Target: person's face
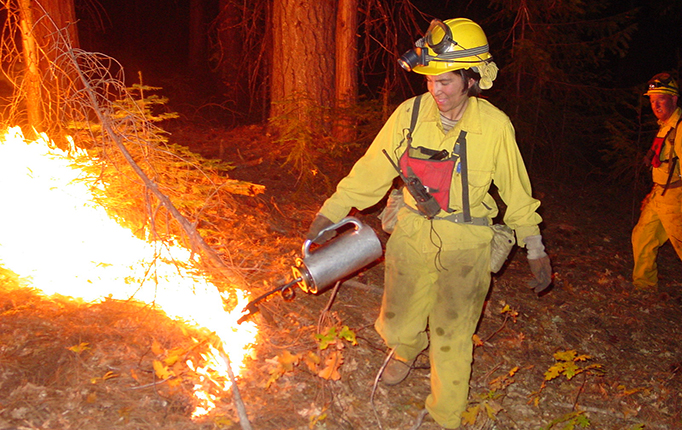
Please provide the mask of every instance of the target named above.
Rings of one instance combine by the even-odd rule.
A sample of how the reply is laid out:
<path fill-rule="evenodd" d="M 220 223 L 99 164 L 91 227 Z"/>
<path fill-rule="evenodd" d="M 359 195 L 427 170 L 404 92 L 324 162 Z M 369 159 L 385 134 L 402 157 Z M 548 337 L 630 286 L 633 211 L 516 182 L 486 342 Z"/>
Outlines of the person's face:
<path fill-rule="evenodd" d="M 651 94 L 649 97 L 652 110 L 655 116 L 661 121 L 666 121 L 672 115 L 675 110 L 677 105 L 677 101 L 678 97 L 673 95 L 665 94 Z"/>
<path fill-rule="evenodd" d="M 461 118 L 468 99 L 461 76 L 457 73 L 453 72 L 448 72 L 440 75 L 430 76 L 426 76 L 427 85 L 429 92 L 436 102 L 440 112 L 450 119 L 455 120 Z M 469 85 L 473 85 L 474 80 L 470 79 Z"/>

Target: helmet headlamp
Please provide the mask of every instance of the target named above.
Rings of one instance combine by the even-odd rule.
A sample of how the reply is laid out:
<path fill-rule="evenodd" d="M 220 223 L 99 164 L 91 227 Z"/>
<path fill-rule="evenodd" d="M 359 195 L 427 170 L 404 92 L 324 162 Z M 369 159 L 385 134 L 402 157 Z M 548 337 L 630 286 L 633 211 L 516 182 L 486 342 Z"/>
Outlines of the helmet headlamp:
<path fill-rule="evenodd" d="M 445 54 L 453 49 L 457 44 L 453 39 L 451 30 L 444 22 L 438 19 L 431 20 L 431 22 L 426 34 L 415 42 L 415 48 L 409 50 L 402 55 L 398 61 L 402 68 L 410 72 L 415 66 L 425 66 L 439 55 Z M 437 56 L 431 56 L 427 54 L 429 49 L 434 52 Z"/>
<path fill-rule="evenodd" d="M 426 50 L 420 47 L 416 47 L 409 50 L 402 55 L 398 60 L 401 67 L 407 71 L 411 71 L 416 66 L 422 66 L 428 64 L 428 60 L 426 58 Z"/>

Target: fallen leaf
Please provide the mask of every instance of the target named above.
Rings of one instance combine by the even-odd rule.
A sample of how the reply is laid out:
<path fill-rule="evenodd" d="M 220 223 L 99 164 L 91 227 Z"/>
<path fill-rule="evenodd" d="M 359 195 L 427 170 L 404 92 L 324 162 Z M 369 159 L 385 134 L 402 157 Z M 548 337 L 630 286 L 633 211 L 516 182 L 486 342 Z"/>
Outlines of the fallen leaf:
<path fill-rule="evenodd" d="M 338 371 L 340 365 L 344 362 L 340 351 L 333 351 L 327 358 L 325 361 L 325 368 L 317 374 L 324 379 L 331 380 L 338 380 L 342 377 Z"/>
<path fill-rule="evenodd" d="M 164 354 L 165 350 L 161 345 L 155 338 L 152 343 L 151 348 L 152 351 L 155 355 L 160 356 Z"/>
<path fill-rule="evenodd" d="M 470 406 L 466 411 L 462 412 L 461 419 L 462 417 L 462 424 L 467 424 L 471 425 L 475 424 L 477 416 L 479 412 L 480 408 L 480 404 L 476 404 L 478 405 Z"/>
<path fill-rule="evenodd" d="M 483 346 L 483 342 L 480 337 L 476 334 L 475 333 L 472 337 L 473 342 L 475 347 L 482 346 Z"/>
<path fill-rule="evenodd" d="M 86 342 L 82 342 L 79 344 L 68 348 L 68 350 L 70 350 L 77 353 L 80 353 L 91 348 L 89 346 L 89 343 Z"/>
<path fill-rule="evenodd" d="M 153 362 L 153 367 L 157 376 L 158 377 L 163 380 L 167 379 L 173 376 L 169 370 L 161 361 L 155 360 Z"/>

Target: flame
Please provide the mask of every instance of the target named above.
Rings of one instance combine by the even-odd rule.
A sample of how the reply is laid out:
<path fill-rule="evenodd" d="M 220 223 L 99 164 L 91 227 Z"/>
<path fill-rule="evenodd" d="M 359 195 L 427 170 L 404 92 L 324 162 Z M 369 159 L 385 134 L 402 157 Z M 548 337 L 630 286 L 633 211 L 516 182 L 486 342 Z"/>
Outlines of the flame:
<path fill-rule="evenodd" d="M 104 208 L 93 203 L 92 181 L 86 181 L 87 153 L 72 147 L 69 152 L 60 150 L 43 134 L 35 141 L 26 141 L 19 127 L 13 127 L 0 137 L 0 199 L 3 203 L 0 214 L 0 265 L 31 281 L 46 295 L 58 294 L 82 299 L 89 302 L 109 297 L 122 300 L 132 299 L 147 303 L 153 303 L 171 318 L 208 329 L 219 336 L 232 365 L 232 370 L 237 376 L 255 340 L 257 330 L 252 322 L 236 323 L 247 300 L 245 292 L 235 289 L 237 305 L 231 314 L 223 309 L 223 298 L 217 288 L 192 268 L 192 253 L 177 244 L 150 243 L 139 239 L 108 216 Z M 215 372 L 223 378 L 223 391 L 230 387 L 226 362 L 220 351 L 214 348 L 204 357 L 210 365 L 198 370 L 193 363 L 187 363 L 193 370 L 208 377 Z M 200 404 L 192 416 L 205 414 L 215 407 L 215 398 L 196 385 L 194 393 Z"/>

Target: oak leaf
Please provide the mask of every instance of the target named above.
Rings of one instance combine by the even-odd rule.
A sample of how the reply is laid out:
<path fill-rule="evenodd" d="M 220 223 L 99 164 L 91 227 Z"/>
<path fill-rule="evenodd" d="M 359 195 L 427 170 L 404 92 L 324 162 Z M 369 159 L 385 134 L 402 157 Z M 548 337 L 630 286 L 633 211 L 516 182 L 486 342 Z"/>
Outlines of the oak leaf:
<path fill-rule="evenodd" d="M 461 416 L 462 420 L 462 424 L 474 425 L 478 414 L 480 409 L 480 404 L 473 405 L 475 406 L 470 406 L 466 411 L 462 412 Z"/>
<path fill-rule="evenodd" d="M 341 377 L 341 376 L 338 370 L 343 362 L 343 358 L 340 351 L 334 351 L 325 359 L 325 367 L 317 374 L 324 379 L 338 381 Z"/>
<path fill-rule="evenodd" d="M 268 371 L 271 375 L 266 384 L 266 389 L 268 389 L 272 383 L 273 383 L 283 375 L 287 372 L 292 371 L 298 363 L 301 356 L 292 354 L 288 351 L 285 351 L 277 356 L 276 360 L 271 360 L 276 363 L 276 366 Z M 270 360 L 267 361 L 271 362 Z"/>
<path fill-rule="evenodd" d="M 164 365 L 161 361 L 155 360 L 153 362 L 153 366 L 155 373 L 157 377 L 163 380 L 165 380 L 173 376 L 174 376 L 168 368 L 168 367 Z"/>
<path fill-rule="evenodd" d="M 310 371 L 316 373 L 317 373 L 317 368 L 321 361 L 320 357 L 316 354 L 311 351 L 308 351 L 307 354 L 302 357 L 304 362 L 307 366 Z"/>
<path fill-rule="evenodd" d="M 154 339 L 151 346 L 152 351 L 155 355 L 159 356 L 164 354 L 165 350 L 159 342 L 155 339 Z"/>

